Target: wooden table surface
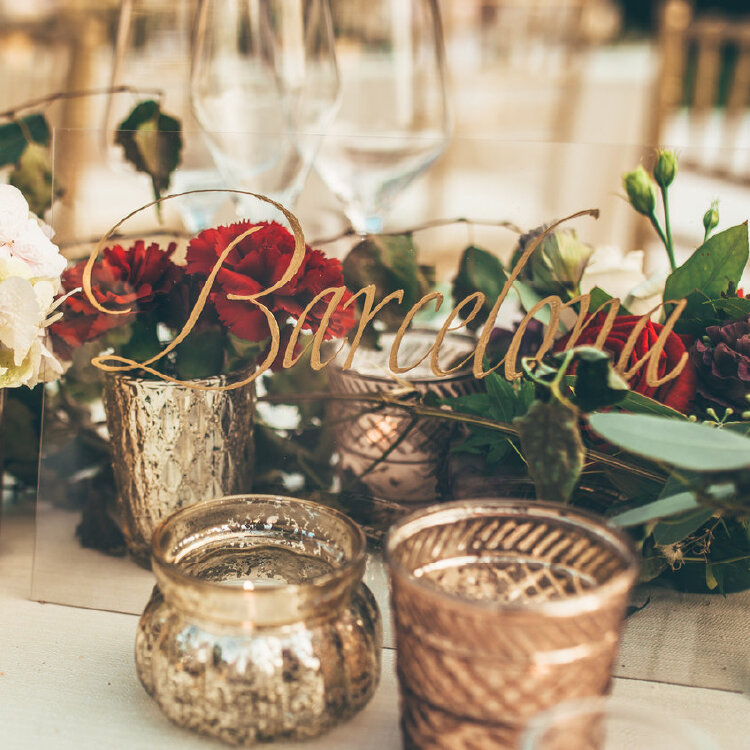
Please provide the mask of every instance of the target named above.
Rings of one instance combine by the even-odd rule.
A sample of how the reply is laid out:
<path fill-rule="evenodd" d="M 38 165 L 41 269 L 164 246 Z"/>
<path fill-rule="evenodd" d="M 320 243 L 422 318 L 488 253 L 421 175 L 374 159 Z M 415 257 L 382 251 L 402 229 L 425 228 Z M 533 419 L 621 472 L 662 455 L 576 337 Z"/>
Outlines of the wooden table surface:
<path fill-rule="evenodd" d="M 0 749 L 11 750 L 30 748 L 78 749 L 157 748 L 165 750 L 226 747 L 176 727 L 164 718 L 136 680 L 133 649 L 137 618 L 133 615 L 40 603 L 29 600 L 35 521 L 29 511 L 6 511 L 0 527 Z M 650 606 L 631 618 L 626 632 L 617 671 L 621 676 L 614 679 L 614 694 L 696 722 L 710 731 L 723 750 L 748 750 L 750 746 L 750 705 L 747 676 L 750 669 L 750 597 L 745 594 L 726 597 L 683 597 L 666 591 L 652 593 Z M 274 744 L 281 750 L 304 747 L 314 750 L 394 750 L 401 747 L 398 723 L 398 705 L 393 648 L 384 648 L 382 682 L 371 704 L 354 719 L 317 740 L 303 744 Z"/>

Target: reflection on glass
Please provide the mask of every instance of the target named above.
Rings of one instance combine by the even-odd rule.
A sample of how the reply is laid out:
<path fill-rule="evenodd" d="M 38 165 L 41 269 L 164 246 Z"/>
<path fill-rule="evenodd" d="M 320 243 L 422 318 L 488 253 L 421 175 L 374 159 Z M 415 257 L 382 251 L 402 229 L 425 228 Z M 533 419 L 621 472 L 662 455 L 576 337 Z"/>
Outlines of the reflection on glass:
<path fill-rule="evenodd" d="M 326 0 L 200 0 L 191 81 L 191 95 L 195 115 L 204 130 L 215 161 L 230 187 L 263 193 L 287 205 L 292 205 L 304 183 L 317 147 L 320 133 L 324 132 L 338 104 L 339 82 L 334 51 L 330 9 Z M 245 208 L 240 201 L 240 209 L 257 217 L 258 203 L 251 203 Z"/>
<path fill-rule="evenodd" d="M 109 95 L 106 106 L 105 121 L 107 148 L 114 162 L 121 163 L 121 150 L 113 142 L 112 133 L 138 102 L 148 98 L 157 98 L 165 112 L 180 119 L 184 132 L 181 164 L 172 176 L 169 191 L 174 193 L 202 189 L 223 188 L 223 180 L 199 134 L 200 129 L 191 112 L 189 94 L 191 39 L 196 16 L 197 0 L 122 0 L 118 19 L 110 84 L 114 87 L 124 85 L 134 87 L 140 93 Z M 205 193 L 186 197 L 178 205 L 186 230 L 195 233 L 212 224 L 215 213 L 224 199 L 221 193 Z"/>
<path fill-rule="evenodd" d="M 430 166 L 447 145 L 450 128 L 444 81 L 444 53 L 440 18 L 436 0 L 338 0 L 334 5 L 338 57 L 342 78 L 342 101 L 340 110 L 316 158 L 316 168 L 326 183 L 343 204 L 348 218 L 358 232 L 377 232 L 382 228 L 383 218 L 394 198 L 420 173 Z"/>

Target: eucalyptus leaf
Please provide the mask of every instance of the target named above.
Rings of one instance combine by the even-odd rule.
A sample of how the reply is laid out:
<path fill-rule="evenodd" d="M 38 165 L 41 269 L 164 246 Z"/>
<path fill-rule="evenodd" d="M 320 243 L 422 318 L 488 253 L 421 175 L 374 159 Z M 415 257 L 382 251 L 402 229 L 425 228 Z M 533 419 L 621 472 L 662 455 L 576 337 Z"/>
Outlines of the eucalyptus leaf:
<path fill-rule="evenodd" d="M 711 311 L 704 306 L 705 301 L 720 297 L 730 289 L 730 285 L 737 285 L 748 261 L 748 234 L 747 221 L 712 236 L 695 251 L 687 261 L 670 274 L 665 284 L 664 301 L 687 299 L 687 306 L 683 314 L 684 321 L 679 321 L 675 328 L 676 332 L 683 332 L 686 327 L 694 328 L 707 314 L 711 317 Z M 690 319 L 694 323 L 690 327 Z"/>
<path fill-rule="evenodd" d="M 646 414 L 675 418 L 684 420 L 685 416 L 680 412 L 668 406 L 635 391 L 630 390 L 619 403 L 618 407 L 633 413 Z"/>
<path fill-rule="evenodd" d="M 750 467 L 750 440 L 735 433 L 684 420 L 670 419 L 650 415 L 615 413 L 596 413 L 589 417 L 590 426 L 607 441 L 635 454 L 655 461 L 698 472 L 712 472 L 731 471 Z"/>
<path fill-rule="evenodd" d="M 45 146 L 49 145 L 50 134 L 49 127 L 43 114 L 35 113 L 22 118 L 18 121 L 0 125 L 0 167 L 18 163 L 29 142 L 37 143 Z"/>
<path fill-rule="evenodd" d="M 583 468 L 585 452 L 577 422 L 577 414 L 561 402 L 553 400 L 548 403 L 535 401 L 524 416 L 514 420 L 520 436 L 523 455 L 527 463 L 529 473 L 534 480 L 538 497 L 549 501 L 566 503 L 570 498 Z"/>
<path fill-rule="evenodd" d="M 610 518 L 611 522 L 618 526 L 625 527 L 640 525 L 654 520 L 700 508 L 696 495 L 690 491 L 685 491 L 664 498 L 660 498 L 652 502 L 623 512 Z"/>

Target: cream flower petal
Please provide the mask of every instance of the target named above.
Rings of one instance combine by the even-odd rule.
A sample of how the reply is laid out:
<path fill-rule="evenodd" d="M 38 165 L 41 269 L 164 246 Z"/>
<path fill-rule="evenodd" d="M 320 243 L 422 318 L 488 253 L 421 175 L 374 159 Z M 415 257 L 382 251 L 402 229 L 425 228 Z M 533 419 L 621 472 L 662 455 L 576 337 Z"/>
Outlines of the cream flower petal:
<path fill-rule="evenodd" d="M 60 255 L 58 247 L 46 236 L 36 220 L 32 219 L 27 219 L 26 223 L 14 240 L 11 250 L 13 256 L 21 259 L 28 263 L 36 277 L 51 279 L 59 277 L 66 265 L 66 260 Z"/>
<path fill-rule="evenodd" d="M 0 283 L 0 342 L 12 351 L 14 364 L 18 366 L 22 364 L 39 332 L 44 315 L 40 308 L 32 285 L 28 280 L 17 277 L 10 277 Z"/>
<path fill-rule="evenodd" d="M 23 228 L 29 217 L 29 209 L 28 204 L 20 190 L 10 184 L 0 184 L 0 244 L 11 243 Z"/>

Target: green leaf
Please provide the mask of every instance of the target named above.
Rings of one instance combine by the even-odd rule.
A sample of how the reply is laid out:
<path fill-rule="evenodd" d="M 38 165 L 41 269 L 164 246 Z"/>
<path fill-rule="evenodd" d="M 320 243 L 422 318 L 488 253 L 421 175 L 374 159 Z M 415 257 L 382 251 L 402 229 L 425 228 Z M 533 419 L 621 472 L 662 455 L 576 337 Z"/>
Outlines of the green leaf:
<path fill-rule="evenodd" d="M 721 429 L 728 430 L 747 436 L 750 436 L 750 421 L 745 421 L 741 422 L 725 422 L 722 424 Z"/>
<path fill-rule="evenodd" d="M 727 297 L 725 298 L 714 299 L 704 302 L 705 305 L 710 305 L 715 309 L 724 312 L 730 320 L 736 320 L 744 317 L 750 313 L 750 298 L 746 297 Z"/>
<path fill-rule="evenodd" d="M 457 302 L 478 291 L 483 293 L 486 298 L 483 306 L 478 315 L 466 326 L 471 330 L 476 330 L 484 323 L 502 290 L 507 278 L 506 274 L 499 259 L 491 253 L 475 246 L 469 246 L 464 251 L 460 259 L 458 272 L 453 281 L 452 296 Z M 472 307 L 467 307 L 462 312 L 469 312 Z"/>
<path fill-rule="evenodd" d="M 443 399 L 442 403 L 446 404 L 456 411 L 482 416 L 486 415 L 490 409 L 491 403 L 490 396 L 486 393 L 471 394 Z"/>
<path fill-rule="evenodd" d="M 737 284 L 748 261 L 748 232 L 747 222 L 728 229 L 711 237 L 692 254 L 690 258 L 667 277 L 664 294 L 665 301 L 687 298 L 687 306 L 683 314 L 684 321 L 679 321 L 675 328 L 676 332 L 686 332 L 686 328 L 695 328 L 706 315 L 712 313 L 703 305 L 706 300 L 718 298 L 729 290 L 730 286 Z"/>
<path fill-rule="evenodd" d="M 18 122 L 11 122 L 0 126 L 0 167 L 17 163 L 29 143 L 29 138 L 33 142 L 48 146 L 50 133 L 46 119 L 43 114 L 37 113 L 23 118 Z"/>
<path fill-rule="evenodd" d="M 576 365 L 576 378 L 574 387 L 576 404 L 585 412 L 591 412 L 597 409 L 614 405 L 622 400 L 629 390 L 628 383 L 613 370 L 610 356 L 604 352 L 591 347 L 578 347 L 574 350 Z"/>
<path fill-rule="evenodd" d="M 345 282 L 350 289 L 357 290 L 374 283 L 376 289 L 375 296 L 376 302 L 394 291 L 404 290 L 403 302 L 399 305 L 394 302 L 387 305 L 378 313 L 378 319 L 391 329 L 398 328 L 404 315 L 401 311 L 409 308 L 426 294 L 431 287 L 431 274 L 426 272 L 426 267 L 417 264 L 417 248 L 410 234 L 394 236 L 370 236 L 358 243 L 348 254 L 342 263 Z"/>
<path fill-rule="evenodd" d="M 505 423 L 511 423 L 515 417 L 524 415 L 528 407 L 528 401 L 527 397 L 530 390 L 533 395 L 533 386 L 529 383 L 524 381 L 517 385 L 508 381 L 493 371 L 485 380 L 488 395 L 494 412 L 498 414 L 496 418 Z"/>
<path fill-rule="evenodd" d="M 119 346 L 119 353 L 123 356 L 138 362 L 143 362 L 159 353 L 162 347 L 157 335 L 156 323 L 152 316 L 139 313 L 128 327 L 119 328 L 122 334 L 127 333 L 129 337 Z"/>
<path fill-rule="evenodd" d="M 53 178 L 49 147 L 35 143 L 29 143 L 9 176 L 9 182 L 21 191 L 28 203 L 31 211 L 41 217 L 51 207 L 53 199 Z M 55 192 L 55 198 L 61 194 L 59 187 Z"/>
<path fill-rule="evenodd" d="M 673 544 L 680 541 L 695 531 L 709 520 L 715 514 L 712 509 L 700 508 L 677 516 L 659 521 L 654 528 L 653 535 L 656 544 L 663 545 Z"/>
<path fill-rule="evenodd" d="M 176 371 L 179 378 L 187 380 L 203 378 L 217 375 L 223 372 L 225 348 L 225 337 L 223 331 L 218 328 L 210 327 L 200 331 L 193 330 L 190 334 L 176 349 Z"/>
<path fill-rule="evenodd" d="M 123 147 L 126 159 L 139 171 L 146 173 L 151 177 L 155 199 L 160 198 L 163 191 L 168 189 L 172 173 L 180 164 L 182 145 L 181 126 L 179 120 L 162 112 L 159 103 L 153 100 L 148 100 L 138 104 L 123 122 L 119 125 L 114 141 Z"/>
<path fill-rule="evenodd" d="M 632 413 L 649 414 L 685 420 L 685 416 L 680 412 L 653 399 L 637 392 L 631 390 L 624 396 L 623 400 L 619 402 L 618 407 Z"/>
<path fill-rule="evenodd" d="M 684 491 L 664 498 L 660 498 L 652 502 L 623 512 L 608 519 L 616 525 L 623 527 L 635 526 L 668 516 L 701 508 L 694 492 Z"/>
<path fill-rule="evenodd" d="M 582 442 L 575 412 L 557 400 L 546 403 L 535 401 L 525 416 L 515 419 L 514 423 L 519 431 L 523 454 L 528 466 L 529 473 L 534 480 L 538 498 L 550 501 L 564 503 L 568 501 L 576 485 L 583 467 L 585 450 Z"/>
<path fill-rule="evenodd" d="M 639 456 L 685 469 L 701 472 L 730 471 L 750 467 L 750 442 L 748 438 L 703 424 L 648 415 L 616 413 L 596 413 L 589 417 L 590 426 L 606 440 Z"/>
<path fill-rule="evenodd" d="M 715 570 L 713 564 L 707 563 L 705 567 L 705 573 L 706 585 L 709 590 L 716 590 L 719 586 L 719 582 L 715 574 Z"/>
<path fill-rule="evenodd" d="M 590 301 L 588 311 L 591 315 L 595 312 L 604 304 L 608 301 L 614 298 L 598 286 L 590 289 Z M 619 309 L 618 314 L 623 315 L 631 315 L 630 311 L 621 303 Z"/>
<path fill-rule="evenodd" d="M 521 306 L 524 310 L 529 311 L 544 297 L 529 285 L 521 281 L 517 280 L 513 284 L 513 289 L 518 295 Z M 551 311 L 549 305 L 544 305 L 533 317 L 548 327 L 551 319 Z"/>

